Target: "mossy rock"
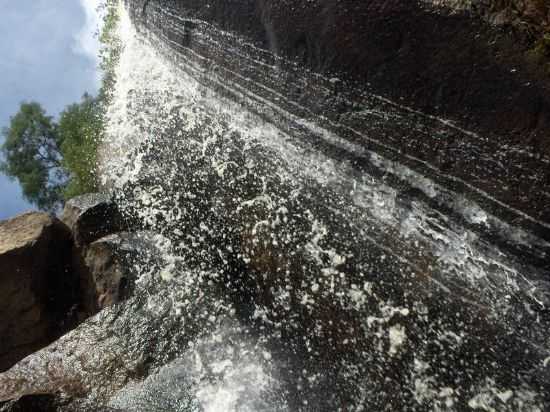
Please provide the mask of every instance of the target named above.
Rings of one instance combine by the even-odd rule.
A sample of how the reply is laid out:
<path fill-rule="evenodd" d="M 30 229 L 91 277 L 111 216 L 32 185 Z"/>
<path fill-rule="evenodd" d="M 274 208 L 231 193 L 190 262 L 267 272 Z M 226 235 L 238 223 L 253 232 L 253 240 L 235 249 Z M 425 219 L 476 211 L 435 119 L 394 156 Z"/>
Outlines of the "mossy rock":
<path fill-rule="evenodd" d="M 532 63 L 538 65 L 544 66 L 545 72 L 550 74 L 550 33 L 546 33 L 539 39 L 531 49 L 527 51 L 525 55 L 527 60 Z"/>
<path fill-rule="evenodd" d="M 537 42 L 535 45 L 534 49 L 537 54 L 542 57 L 546 58 L 550 58 L 550 33 L 545 33 Z"/>

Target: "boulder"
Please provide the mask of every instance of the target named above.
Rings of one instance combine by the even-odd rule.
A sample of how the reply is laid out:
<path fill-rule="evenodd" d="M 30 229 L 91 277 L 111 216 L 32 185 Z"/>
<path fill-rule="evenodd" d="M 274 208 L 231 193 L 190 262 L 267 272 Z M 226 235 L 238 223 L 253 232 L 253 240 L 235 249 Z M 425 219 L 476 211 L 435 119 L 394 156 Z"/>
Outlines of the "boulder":
<path fill-rule="evenodd" d="M 112 248 L 116 253 L 116 259 L 125 259 L 126 264 L 139 279 L 139 283 L 128 278 L 128 298 L 119 304 L 109 306 L 95 316 L 91 317 L 47 347 L 28 356 L 8 371 L 0 374 L 0 404 L 17 405 L 19 398 L 28 402 L 41 400 L 36 396 L 47 395 L 43 400 L 57 402 L 64 398 L 68 403 L 55 410 L 70 411 L 108 411 L 126 409 L 119 406 L 107 406 L 107 401 L 119 390 L 135 380 L 140 381 L 153 370 L 174 358 L 181 346 L 186 347 L 187 340 L 199 331 L 198 327 L 214 310 L 206 295 L 200 302 L 202 310 L 196 307 L 192 297 L 197 295 L 202 288 L 208 293 L 210 285 L 197 282 L 189 284 L 189 303 L 192 307 L 184 322 L 182 316 L 169 316 L 177 308 L 163 305 L 167 287 L 175 291 L 175 281 L 165 286 L 158 275 L 165 268 L 172 268 L 172 263 L 164 259 L 164 250 L 170 242 L 150 232 L 139 232 L 134 234 L 125 233 L 100 240 L 91 250 L 101 247 Z"/>
<path fill-rule="evenodd" d="M 90 193 L 70 199 L 65 205 L 61 219 L 71 229 L 77 246 L 82 246 L 90 243 L 104 236 L 121 230 L 123 226 L 123 220 L 116 205 L 111 199 L 109 195 L 102 193 Z"/>
<path fill-rule="evenodd" d="M 107 193 L 90 193 L 70 199 L 65 205 L 61 219 L 71 229 L 74 240 L 72 251 L 72 266 L 79 279 L 81 304 L 78 316 L 80 322 L 94 314 L 104 307 L 118 301 L 118 283 L 122 278 L 122 271 L 119 261 L 115 256 L 114 249 L 109 241 L 96 241 L 119 231 L 125 226 L 124 220 L 115 203 Z M 110 240 L 119 239 L 115 234 Z"/>
<path fill-rule="evenodd" d="M 81 279 L 87 283 L 81 288 L 84 295 L 83 300 L 93 313 L 107 307 L 113 305 L 126 297 L 128 293 L 128 280 L 131 275 L 128 264 L 129 254 L 136 253 L 129 244 L 139 236 L 126 232 L 106 236 L 93 242 L 81 251 L 81 259 L 79 271 Z"/>
<path fill-rule="evenodd" d="M 61 221 L 47 214 L 31 212 L 0 222 L 0 371 L 6 370 L 22 358 L 51 342 L 74 325 L 74 313 L 78 298 L 78 281 L 73 275 L 70 270 L 72 240 L 70 231 Z"/>

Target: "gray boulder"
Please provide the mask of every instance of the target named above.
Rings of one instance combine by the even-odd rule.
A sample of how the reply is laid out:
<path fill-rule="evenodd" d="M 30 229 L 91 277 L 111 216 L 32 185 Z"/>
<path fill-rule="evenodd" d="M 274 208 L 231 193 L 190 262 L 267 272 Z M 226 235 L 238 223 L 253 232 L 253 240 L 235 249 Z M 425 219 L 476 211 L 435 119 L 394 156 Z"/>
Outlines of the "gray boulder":
<path fill-rule="evenodd" d="M 109 195 L 104 193 L 90 193 L 70 199 L 65 205 L 61 218 L 72 231 L 74 242 L 72 253 L 72 265 L 79 279 L 81 301 L 82 303 L 79 314 L 80 321 L 96 313 L 104 307 L 118 301 L 118 282 L 122 279 L 120 262 L 115 255 L 115 250 L 114 246 L 116 235 L 108 240 L 98 240 L 122 230 L 125 225 L 121 214 Z"/>
<path fill-rule="evenodd" d="M 109 195 L 102 193 L 90 193 L 70 199 L 65 205 L 61 219 L 72 230 L 75 242 L 79 247 L 90 243 L 106 235 L 120 231 L 123 227 L 123 220 L 116 205 L 111 199 Z"/>
<path fill-rule="evenodd" d="M 79 269 L 81 279 L 84 283 L 81 288 L 86 307 L 93 313 L 118 302 L 128 296 L 129 280 L 131 274 L 128 262 L 129 256 L 136 253 L 133 247 L 132 242 L 139 238 L 139 234 L 135 235 L 127 232 L 122 232 L 103 237 L 93 242 L 80 250 L 81 258 Z"/>

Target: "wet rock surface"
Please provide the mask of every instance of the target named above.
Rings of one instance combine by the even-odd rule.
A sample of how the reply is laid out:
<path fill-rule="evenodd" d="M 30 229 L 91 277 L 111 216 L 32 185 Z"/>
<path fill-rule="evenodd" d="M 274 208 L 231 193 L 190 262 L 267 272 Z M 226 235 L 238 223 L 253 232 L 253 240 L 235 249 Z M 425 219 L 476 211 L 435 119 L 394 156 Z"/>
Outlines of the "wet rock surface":
<path fill-rule="evenodd" d="M 83 265 L 81 270 L 86 272 L 84 277 L 88 278 L 92 285 L 88 287 L 89 298 L 94 300 L 92 304 L 96 312 L 106 307 L 114 304 L 130 296 L 132 286 L 135 280 L 132 266 L 128 261 L 143 252 L 139 249 L 139 238 L 147 234 L 121 232 L 98 239 L 87 246 L 83 251 Z"/>
<path fill-rule="evenodd" d="M 135 32 L 127 13 L 120 16 L 124 42 L 102 160 L 103 178 L 114 187 L 117 206 L 151 232 L 122 233 L 101 238 L 84 247 L 94 290 L 112 304 L 46 348 L 31 355 L 0 376 L 0 401 L 46 393 L 69 400 L 57 410 L 114 408 L 130 411 L 319 411 L 378 410 L 407 411 L 454 410 L 544 411 L 550 407 L 548 281 L 548 239 L 545 203 L 516 198 L 516 189 L 531 195 L 544 185 L 546 157 L 530 151 L 507 151 L 499 158 L 490 140 L 446 121 L 353 88 L 344 76 L 370 77 L 366 52 L 381 69 L 387 56 L 389 83 L 399 76 L 391 53 L 405 56 L 401 63 L 411 63 L 414 52 L 406 47 L 410 37 L 404 36 L 385 52 L 395 29 L 414 28 L 413 41 L 441 29 L 441 42 L 454 38 L 466 16 L 433 15 L 409 2 L 313 2 L 306 8 L 302 2 L 200 2 L 191 0 L 128 2 L 141 34 Z M 481 89 L 483 111 L 503 99 Z M 343 68 L 338 78 L 305 71 L 304 66 L 321 71 Z M 479 192 L 482 185 L 502 189 L 497 200 Z M 269 52 L 304 57 L 299 66 Z M 520 187 L 524 165 L 529 172 L 530 187 Z M 439 49 L 417 44 L 420 57 Z M 435 68 L 450 54 L 443 54 L 425 66 Z M 418 99 L 434 97 L 429 83 Z M 473 118 L 481 118 L 482 109 L 468 107 Z M 442 91 L 441 100 L 452 113 L 452 103 Z M 446 174 L 435 169 L 453 158 Z M 349 27 L 351 38 L 339 37 L 342 27 Z M 481 27 L 482 44 L 493 31 Z M 476 53 L 486 53 L 486 46 L 471 46 Z M 463 82 L 443 81 L 456 90 Z M 486 165 L 504 162 L 511 170 Z M 471 177 L 474 165 L 483 176 Z M 504 189 L 505 182 L 515 182 L 514 189 Z M 122 269 L 130 270 L 123 286 Z"/>
<path fill-rule="evenodd" d="M 48 344 L 74 325 L 74 307 L 78 302 L 78 281 L 70 269 L 72 239 L 70 231 L 62 222 L 44 213 L 27 213 L 5 221 L 0 222 L 0 370 L 5 370 L 27 355 Z"/>
<path fill-rule="evenodd" d="M 547 2 L 539 0 L 460 0 L 425 0 L 425 3 L 437 6 L 444 6 L 456 11 L 462 11 L 466 10 L 482 17 L 492 24 L 499 26 L 512 27 L 521 33 L 529 39 L 535 41 L 546 33 L 550 33 L 550 6 Z"/>
<path fill-rule="evenodd" d="M 166 284 L 157 274 L 175 271 L 174 261 L 166 260 L 167 240 L 158 235 L 143 233 L 127 236 L 120 248 L 127 252 L 126 266 L 136 268 L 135 291 L 127 301 L 108 307 L 73 330 L 48 347 L 28 357 L 0 376 L 0 401 L 38 394 L 62 395 L 67 401 L 58 410 L 83 410 L 106 407 L 109 400 L 120 390 L 144 379 L 155 370 L 177 358 L 198 334 L 205 334 L 219 322 L 224 323 L 221 315 L 217 321 L 209 320 L 212 314 L 228 313 L 227 308 L 214 306 L 219 304 L 214 298 L 214 290 L 208 286 L 209 274 L 203 273 L 194 278 L 175 280 Z M 177 267 L 184 270 L 180 262 Z M 187 301 L 187 308 L 181 302 Z"/>
<path fill-rule="evenodd" d="M 72 231 L 74 242 L 72 250 L 72 268 L 79 278 L 81 301 L 79 316 L 81 320 L 96 313 L 103 307 L 116 301 L 118 296 L 118 283 L 122 277 L 122 269 L 117 265 L 114 247 L 112 242 L 98 240 L 111 235 L 128 228 L 128 222 L 124 219 L 111 195 L 104 193 L 90 193 L 73 198 L 66 202 L 61 218 Z"/>
<path fill-rule="evenodd" d="M 55 397 L 51 395 L 38 395 L 34 396 L 24 397 L 16 401 L 8 402 L 3 405 L 0 405 L 0 411 L 5 412 L 31 412 L 35 411 L 50 412 L 56 412 L 57 408 L 57 401 Z"/>
<path fill-rule="evenodd" d="M 110 195 L 103 193 L 90 193 L 70 199 L 65 204 L 61 219 L 72 231 L 77 246 L 83 246 L 109 234 L 122 230 L 124 226 L 123 219 Z"/>
<path fill-rule="evenodd" d="M 541 150 L 549 149 L 544 134 L 548 119 L 548 77 L 543 73 L 532 72 L 522 57 L 529 47 L 508 31 L 500 31 L 476 19 L 476 13 L 445 13 L 445 9 L 431 9 L 425 5 L 451 2 L 413 2 L 397 0 L 359 3 L 353 1 L 323 2 L 290 1 L 281 0 L 269 2 L 249 0 L 229 5 L 222 1 L 203 2 L 190 0 L 164 2 L 138 0 L 131 3 L 137 17 L 150 26 L 155 25 L 154 10 L 159 6 L 173 10 L 178 17 L 203 20 L 229 31 L 243 35 L 265 50 L 286 56 L 318 72 L 328 72 L 371 84 L 374 90 L 428 112 L 451 117 L 466 128 L 495 135 L 497 139 L 519 138 L 527 134 L 531 144 L 538 136 Z M 466 5 L 448 4 L 452 10 L 476 9 L 479 15 L 495 14 L 503 10 L 541 10 L 538 25 L 540 31 L 545 31 L 548 5 L 528 6 L 538 1 L 506 2 L 470 2 Z M 522 7 L 510 3 L 527 3 Z M 189 25 L 190 37 L 194 28 Z"/>
<path fill-rule="evenodd" d="M 550 127 L 550 78 L 541 67 L 533 66 L 525 56 L 533 46 L 523 42 L 509 30 L 498 29 L 472 14 L 449 12 L 444 9 L 428 7 L 425 3 L 395 0 L 360 3 L 349 1 L 330 2 L 282 1 L 265 2 L 250 0 L 227 5 L 225 1 L 164 1 L 130 1 L 135 22 L 145 31 L 154 33 L 171 49 L 166 56 L 183 55 L 182 67 L 193 65 L 203 72 L 197 79 L 219 76 L 260 97 L 251 107 L 272 118 L 269 108 L 259 108 L 266 100 L 301 118 L 324 118 L 323 126 L 350 141 L 407 164 L 423 175 L 441 179 L 443 185 L 463 193 L 512 224 L 522 223 L 523 215 L 505 211 L 482 193 L 547 224 L 540 227 L 527 221 L 539 235 L 548 237 L 550 191 L 548 173 L 550 142 L 547 131 Z M 325 75 L 326 81 L 303 72 L 301 66 Z M 384 105 L 390 123 L 378 114 L 376 107 Z M 426 132 L 425 122 L 433 123 L 434 131 Z M 217 88 L 232 88 L 222 79 Z M 240 41 L 226 33 L 236 34 L 246 40 Z M 277 60 L 271 53 L 284 57 Z"/>

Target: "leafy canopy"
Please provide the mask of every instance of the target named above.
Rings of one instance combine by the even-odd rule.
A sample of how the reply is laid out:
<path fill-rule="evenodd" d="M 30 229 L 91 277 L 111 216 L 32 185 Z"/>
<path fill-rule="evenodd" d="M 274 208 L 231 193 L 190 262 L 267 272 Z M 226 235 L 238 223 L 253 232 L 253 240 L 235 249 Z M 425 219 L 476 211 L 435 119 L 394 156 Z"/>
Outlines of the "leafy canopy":
<path fill-rule="evenodd" d="M 100 7 L 104 15 L 104 25 L 99 37 L 102 46 L 100 52 L 100 67 L 103 73 L 101 86 L 96 98 L 85 93 L 80 102 L 67 106 L 56 123 L 37 102 L 22 103 L 17 114 L 11 117 L 9 126 L 2 131 L 4 142 L 1 146 L 0 171 L 10 177 L 19 181 L 25 198 L 42 210 L 55 211 L 61 206 L 63 200 L 81 194 L 97 190 L 98 180 L 96 165 L 97 153 L 104 131 L 104 117 L 106 108 L 109 104 L 115 81 L 115 67 L 118 61 L 122 47 L 115 30 L 119 20 L 118 11 L 118 0 L 103 0 Z"/>
<path fill-rule="evenodd" d="M 85 193 L 95 191 L 97 187 L 97 171 L 96 167 L 97 157 L 97 152 L 103 129 L 103 121 L 100 102 L 86 93 L 80 103 L 71 104 L 61 113 L 58 125 L 58 131 L 61 143 L 62 165 L 70 174 L 70 178 L 64 190 L 64 195 L 66 199 Z"/>
<path fill-rule="evenodd" d="M 21 104 L 19 112 L 10 119 L 10 125 L 2 131 L 5 140 L 1 149 L 4 159 L 0 164 L 0 170 L 9 177 L 18 179 L 22 188 L 23 194 L 28 201 L 37 205 L 40 209 L 53 210 L 59 205 L 62 197 L 61 191 L 67 177 L 66 172 L 61 164 L 60 139 L 57 126 L 50 116 L 48 116 L 39 104 L 35 102 Z"/>
<path fill-rule="evenodd" d="M 96 160 L 98 147 L 103 131 L 103 120 L 100 102 L 86 93 L 80 102 L 67 106 L 61 114 L 57 123 L 51 118 L 37 102 L 22 103 L 19 112 L 10 119 L 10 126 L 3 131 L 5 141 L 1 148 L 5 160 L 0 163 L 0 171 L 19 181 L 25 198 L 42 210 L 54 211 L 59 208 L 63 200 L 77 195 L 97 190 Z"/>

